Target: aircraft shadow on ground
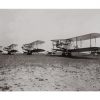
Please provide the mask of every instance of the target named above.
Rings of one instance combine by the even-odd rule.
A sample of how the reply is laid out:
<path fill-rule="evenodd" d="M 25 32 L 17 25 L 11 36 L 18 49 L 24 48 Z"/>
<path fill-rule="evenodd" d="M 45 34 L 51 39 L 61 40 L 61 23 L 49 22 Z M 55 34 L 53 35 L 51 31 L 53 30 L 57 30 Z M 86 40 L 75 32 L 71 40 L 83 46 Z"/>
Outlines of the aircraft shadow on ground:
<path fill-rule="evenodd" d="M 82 56 L 72 56 L 67 58 L 78 59 L 98 59 L 96 57 L 92 57 Z"/>
<path fill-rule="evenodd" d="M 67 56 L 55 55 L 51 55 L 51 57 L 62 57 L 74 59 L 99 59 L 95 56 L 90 57 L 92 56 L 85 56 L 87 55 L 81 56 Z"/>

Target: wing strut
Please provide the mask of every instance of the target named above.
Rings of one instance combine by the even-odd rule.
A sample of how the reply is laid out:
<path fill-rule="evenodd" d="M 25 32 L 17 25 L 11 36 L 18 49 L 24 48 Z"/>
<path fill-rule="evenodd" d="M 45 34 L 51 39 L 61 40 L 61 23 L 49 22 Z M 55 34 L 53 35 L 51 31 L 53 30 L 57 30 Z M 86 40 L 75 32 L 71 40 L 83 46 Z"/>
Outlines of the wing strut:
<path fill-rule="evenodd" d="M 54 43 L 52 41 L 53 48 L 54 50 Z"/>
<path fill-rule="evenodd" d="M 96 36 L 95 38 L 95 48 L 96 46 Z"/>
<path fill-rule="evenodd" d="M 90 35 L 90 49 L 91 47 L 91 33 Z"/>
<path fill-rule="evenodd" d="M 82 49 L 82 40 L 80 40 L 80 46 Z"/>
<path fill-rule="evenodd" d="M 77 47 L 77 36 L 76 38 L 76 49 Z"/>

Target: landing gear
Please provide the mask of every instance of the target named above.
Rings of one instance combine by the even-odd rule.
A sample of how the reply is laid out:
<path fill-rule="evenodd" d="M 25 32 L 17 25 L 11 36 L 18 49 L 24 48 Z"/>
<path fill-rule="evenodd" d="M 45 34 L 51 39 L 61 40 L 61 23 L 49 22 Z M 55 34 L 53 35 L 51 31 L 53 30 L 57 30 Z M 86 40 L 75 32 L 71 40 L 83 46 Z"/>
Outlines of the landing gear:
<path fill-rule="evenodd" d="M 93 56 L 97 56 L 98 55 L 97 51 L 91 51 L 91 53 Z"/>
<path fill-rule="evenodd" d="M 66 57 L 71 57 L 72 56 L 71 52 L 62 52 L 62 56 L 64 57 L 68 56 Z"/>
<path fill-rule="evenodd" d="M 11 52 L 8 52 L 8 55 L 11 55 Z"/>
<path fill-rule="evenodd" d="M 63 51 L 62 56 L 65 57 L 66 55 L 65 51 L 64 53 Z"/>
<path fill-rule="evenodd" d="M 33 52 L 29 51 L 28 50 L 27 55 L 32 55 L 32 53 Z"/>
<path fill-rule="evenodd" d="M 68 52 L 67 56 L 70 57 L 72 56 L 71 52 Z"/>

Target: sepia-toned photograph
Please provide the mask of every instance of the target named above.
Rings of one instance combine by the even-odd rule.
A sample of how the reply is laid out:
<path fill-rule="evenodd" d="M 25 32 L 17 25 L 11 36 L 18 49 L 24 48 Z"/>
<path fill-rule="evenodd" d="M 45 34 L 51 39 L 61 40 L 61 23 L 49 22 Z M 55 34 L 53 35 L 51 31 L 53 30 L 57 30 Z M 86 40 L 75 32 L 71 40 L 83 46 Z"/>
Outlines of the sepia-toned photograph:
<path fill-rule="evenodd" d="M 100 9 L 0 9 L 0 91 L 100 91 Z"/>

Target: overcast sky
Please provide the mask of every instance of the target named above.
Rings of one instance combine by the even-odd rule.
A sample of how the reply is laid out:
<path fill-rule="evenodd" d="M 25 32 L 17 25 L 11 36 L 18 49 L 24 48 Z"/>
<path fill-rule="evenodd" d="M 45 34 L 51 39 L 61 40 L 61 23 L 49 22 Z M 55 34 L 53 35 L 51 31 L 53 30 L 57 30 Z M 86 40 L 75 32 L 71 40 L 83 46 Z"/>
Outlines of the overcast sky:
<path fill-rule="evenodd" d="M 34 41 L 38 39 L 38 40 L 42 40 L 46 41 L 46 44 L 44 46 L 45 49 L 49 50 L 51 47 L 50 40 L 52 39 L 63 38 L 67 38 L 71 36 L 75 36 L 83 34 L 87 34 L 93 32 L 95 32 L 100 33 L 100 10 L 45 10 L 47 9 L 43 10 L 12 10 L 8 9 L 10 10 L 0 10 L 0 45 L 6 46 L 12 44 L 12 43 L 16 43 L 19 45 L 19 49 L 22 45 L 22 44 L 29 43 Z"/>

